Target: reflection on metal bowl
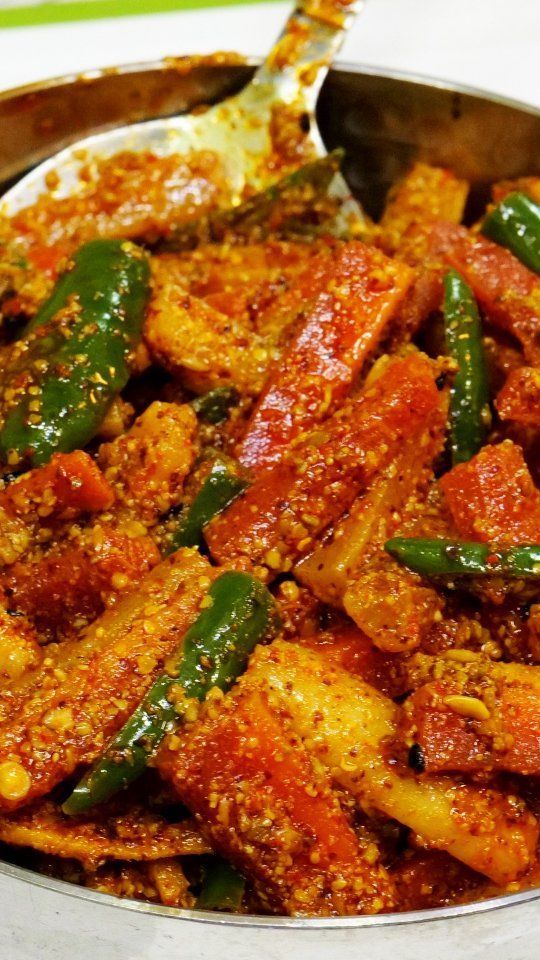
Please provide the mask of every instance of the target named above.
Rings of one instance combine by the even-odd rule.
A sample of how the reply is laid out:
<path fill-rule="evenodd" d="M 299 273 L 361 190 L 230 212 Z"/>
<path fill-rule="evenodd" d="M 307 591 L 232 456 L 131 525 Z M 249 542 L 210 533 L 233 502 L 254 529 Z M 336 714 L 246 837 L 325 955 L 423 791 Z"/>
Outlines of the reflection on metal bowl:
<path fill-rule="evenodd" d="M 294 954 L 295 960 L 311 958 L 383 960 L 394 952 L 403 960 L 481 960 L 537 960 L 540 944 L 540 891 L 521 893 L 471 905 L 415 913 L 327 920 L 300 920 L 223 915 L 176 910 L 110 897 L 35 874 L 21 867 L 0 862 L 0 903 L 3 919 L 3 955 L 13 960 L 71 960 L 75 951 L 78 960 L 164 960 L 176 955 L 188 959 L 277 960 Z M 484 200 L 490 181 L 540 172 L 540 111 L 471 90 L 425 79 L 363 68 L 345 67 L 332 70 L 320 99 L 319 123 L 328 148 L 343 146 L 347 152 L 345 172 L 352 188 L 370 213 L 377 214 L 389 185 L 401 175 L 414 158 L 449 166 L 473 183 L 468 214 L 472 219 Z M 135 65 L 78 77 L 59 79 L 0 94 L 0 184 L 3 189 L 38 162 L 72 141 L 115 125 L 169 115 L 220 99 L 240 88 L 250 77 L 253 66 L 196 57 L 192 63 L 184 61 Z"/>

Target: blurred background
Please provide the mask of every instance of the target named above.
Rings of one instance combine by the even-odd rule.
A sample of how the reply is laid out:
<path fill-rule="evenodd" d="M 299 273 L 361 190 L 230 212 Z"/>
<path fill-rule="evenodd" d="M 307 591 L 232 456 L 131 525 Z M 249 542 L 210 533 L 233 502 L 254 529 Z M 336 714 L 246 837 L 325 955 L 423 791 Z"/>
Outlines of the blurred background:
<path fill-rule="evenodd" d="M 245 55 L 260 55 L 267 50 L 291 6 L 282 2 L 251 2 L 231 0 L 35 0 L 0 0 L 0 88 L 7 88 L 55 75 L 85 71 L 118 63 L 219 50 L 237 51 Z M 478 86 L 540 106 L 540 0 L 366 0 L 364 11 L 351 30 L 340 58 L 344 61 L 387 67 Z"/>

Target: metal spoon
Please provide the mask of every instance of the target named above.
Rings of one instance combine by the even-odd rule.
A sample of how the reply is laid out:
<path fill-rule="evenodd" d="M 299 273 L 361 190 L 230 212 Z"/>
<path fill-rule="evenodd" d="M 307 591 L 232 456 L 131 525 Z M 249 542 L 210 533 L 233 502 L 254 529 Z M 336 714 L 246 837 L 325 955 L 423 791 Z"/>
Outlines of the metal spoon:
<path fill-rule="evenodd" d="M 32 203 L 47 189 L 53 178 L 56 185 L 51 195 L 57 197 L 75 194 L 84 187 L 79 176 L 82 166 L 122 151 L 150 151 L 160 156 L 204 149 L 220 155 L 233 204 L 241 202 L 245 185 L 258 191 L 303 162 L 326 153 L 315 119 L 315 107 L 322 83 L 362 0 L 300 0 L 273 48 L 248 85 L 238 94 L 198 114 L 190 114 L 129 125 L 88 137 L 69 146 L 28 173 L 2 199 L 1 212 L 9 216 Z M 281 139 L 288 131 L 291 156 L 280 157 L 276 136 L 277 130 Z M 336 196 L 349 197 L 351 192 L 339 174 L 331 188 Z M 360 209 L 352 199 L 347 204 L 349 214 L 363 220 Z"/>

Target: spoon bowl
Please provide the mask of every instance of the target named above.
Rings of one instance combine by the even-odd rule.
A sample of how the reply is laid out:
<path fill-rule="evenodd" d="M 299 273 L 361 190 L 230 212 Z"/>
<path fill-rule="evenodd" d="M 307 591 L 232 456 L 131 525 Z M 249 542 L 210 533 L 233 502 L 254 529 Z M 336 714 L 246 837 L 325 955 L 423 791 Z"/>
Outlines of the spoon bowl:
<path fill-rule="evenodd" d="M 100 160 L 122 152 L 149 152 L 157 156 L 208 151 L 219 158 L 222 172 L 230 194 L 230 203 L 235 206 L 244 199 L 246 187 L 257 192 L 308 160 L 325 155 L 326 151 L 316 122 L 315 111 L 320 89 L 332 62 L 363 0 L 300 0 L 265 61 L 259 66 L 251 80 L 239 93 L 199 113 L 181 115 L 118 127 L 75 142 L 31 171 L 3 196 L 1 212 L 8 217 L 35 201 L 45 191 L 57 198 L 74 195 L 85 187 L 81 172 L 90 168 Z M 337 174 L 331 186 L 333 194 L 347 201 L 346 214 L 361 220 L 362 215 L 341 175 Z"/>

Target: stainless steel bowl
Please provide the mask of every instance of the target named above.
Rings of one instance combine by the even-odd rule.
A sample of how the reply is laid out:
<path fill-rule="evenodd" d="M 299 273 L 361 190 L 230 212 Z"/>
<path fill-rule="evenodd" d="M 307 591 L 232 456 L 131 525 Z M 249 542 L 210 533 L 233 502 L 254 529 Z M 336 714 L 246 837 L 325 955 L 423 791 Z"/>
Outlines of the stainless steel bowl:
<path fill-rule="evenodd" d="M 18 866 L 0 862 L 0 910 L 3 921 L 0 958 L 16 960 L 96 960 L 169 960 L 177 955 L 185 960 L 279 960 L 294 954 L 295 960 L 313 960 L 325 954 L 327 960 L 386 960 L 394 950 L 401 960 L 537 960 L 540 950 L 540 890 L 511 895 L 468 906 L 376 917 L 318 920 L 241 917 L 177 910 L 120 900 L 40 876 Z M 540 172 L 540 110 L 467 88 L 410 75 L 392 74 L 368 68 L 344 66 L 331 71 L 320 100 L 319 123 L 327 147 L 343 146 L 347 149 L 346 177 L 369 213 L 377 214 L 387 189 L 415 158 L 449 166 L 473 183 L 468 215 L 473 218 L 485 199 L 490 181 Z M 4 189 L 33 165 L 74 140 L 114 125 L 190 110 L 202 103 L 214 102 L 239 89 L 251 76 L 253 65 L 181 61 L 128 66 L 95 73 L 52 80 L 0 94 L 0 189 Z"/>

